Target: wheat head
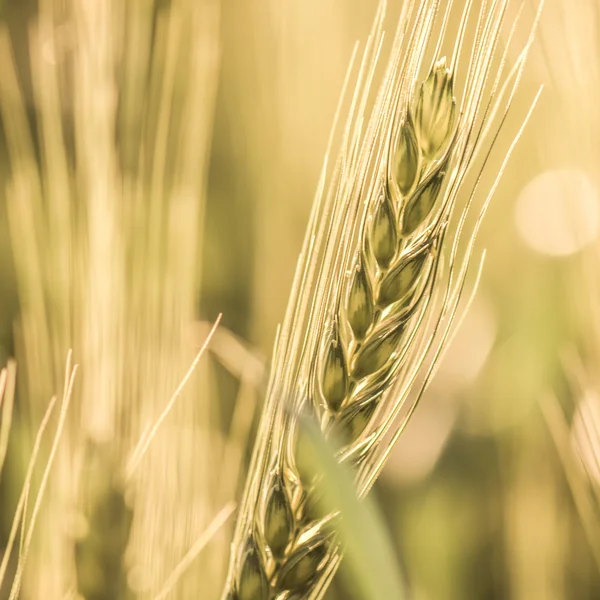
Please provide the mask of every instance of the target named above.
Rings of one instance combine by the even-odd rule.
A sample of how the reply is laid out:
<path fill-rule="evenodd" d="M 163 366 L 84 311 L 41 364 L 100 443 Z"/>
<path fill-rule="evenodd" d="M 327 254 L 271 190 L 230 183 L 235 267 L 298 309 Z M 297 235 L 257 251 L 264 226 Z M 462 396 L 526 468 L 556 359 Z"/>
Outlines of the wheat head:
<path fill-rule="evenodd" d="M 466 234 L 466 223 L 491 146 L 512 102 L 523 68 L 527 46 L 511 70 L 497 48 L 509 0 L 480 4 L 478 12 L 469 0 L 465 4 L 455 31 L 449 25 L 454 3 L 412 0 L 404 4 L 385 74 L 367 115 L 376 64 L 380 61 L 385 3 L 381 3 L 358 73 L 356 89 L 349 102 L 349 117 L 341 136 L 339 156 L 331 174 L 327 175 L 327 160 L 299 263 L 286 317 L 276 342 L 270 381 L 232 547 L 230 569 L 223 596 L 228 600 L 321 598 L 343 554 L 335 530 L 335 510 L 326 515 L 318 511 L 319 481 L 304 465 L 297 446 L 299 415 L 307 410 L 315 416 L 323 433 L 339 441 L 338 460 L 353 467 L 358 496 L 367 494 L 416 405 L 453 330 L 479 224 L 506 162 L 497 167 L 496 179 L 484 195 L 478 218 Z M 466 202 L 456 211 L 458 192 L 466 193 Z M 444 57 L 441 49 L 450 43 L 450 60 Z M 468 189 L 465 181 L 471 172 L 476 182 Z"/>

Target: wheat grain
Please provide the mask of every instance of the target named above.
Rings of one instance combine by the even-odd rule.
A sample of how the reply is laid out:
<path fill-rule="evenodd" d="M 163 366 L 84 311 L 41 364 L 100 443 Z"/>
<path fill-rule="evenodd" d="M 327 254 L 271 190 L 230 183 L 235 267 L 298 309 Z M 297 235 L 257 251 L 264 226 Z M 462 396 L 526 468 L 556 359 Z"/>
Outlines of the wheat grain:
<path fill-rule="evenodd" d="M 471 190 L 464 208 L 453 222 L 457 194 L 479 156 L 483 156 L 482 169 L 494 138 L 489 135 L 498 114 L 506 115 L 521 75 L 526 49 L 511 72 L 505 74 L 505 55 L 495 64 L 496 47 L 508 0 L 481 5 L 471 46 L 466 51 L 463 43 L 473 4 L 466 1 L 449 62 L 439 55 L 446 34 L 452 2 L 442 16 L 431 67 L 415 91 L 415 84 L 428 53 L 440 5 L 436 0 L 406 2 L 386 73 L 365 130 L 362 125 L 381 40 L 384 2 L 380 7 L 359 74 L 339 157 L 326 192 L 317 196 L 286 317 L 276 345 L 269 388 L 232 547 L 232 556 L 224 598 L 240 600 L 268 600 L 272 598 L 320 598 L 339 563 L 341 552 L 335 533 L 335 512 L 319 513 L 318 475 L 305 467 L 297 445 L 299 413 L 307 409 L 314 413 L 324 433 L 342 441 L 337 459 L 354 465 L 359 496 L 367 493 L 423 391 L 417 389 L 411 402 L 407 401 L 417 374 L 423 371 L 426 383 L 451 332 L 469 266 L 473 242 L 497 178 L 482 205 L 481 214 L 471 232 L 461 264 L 457 250 L 475 190 Z M 464 52 L 469 59 L 462 83 L 460 109 L 454 96 L 457 67 Z M 449 264 L 445 271 L 441 269 L 443 255 Z"/>

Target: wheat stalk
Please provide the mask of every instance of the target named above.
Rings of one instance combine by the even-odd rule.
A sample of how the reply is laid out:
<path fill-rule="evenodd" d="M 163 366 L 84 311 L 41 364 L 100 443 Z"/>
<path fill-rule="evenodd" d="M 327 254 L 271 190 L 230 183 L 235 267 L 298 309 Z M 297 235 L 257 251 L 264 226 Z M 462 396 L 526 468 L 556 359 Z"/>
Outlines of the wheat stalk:
<path fill-rule="evenodd" d="M 380 6 L 358 76 L 339 156 L 326 189 L 325 176 L 315 202 L 286 317 L 276 344 L 269 387 L 237 525 L 224 599 L 321 598 L 339 563 L 342 552 L 335 535 L 334 512 L 324 515 L 317 512 L 318 484 L 298 454 L 298 416 L 307 409 L 316 416 L 324 434 L 342 440 L 337 458 L 354 466 L 359 497 L 368 492 L 414 408 L 452 332 L 479 224 L 506 162 L 501 165 L 467 239 L 465 252 L 459 256 L 459 245 L 487 157 L 519 83 L 527 46 L 511 71 L 506 68 L 506 55 L 495 55 L 508 1 L 482 3 L 478 15 L 466 1 L 457 31 L 447 32 L 452 2 L 440 16 L 440 1 L 406 2 L 385 74 L 368 120 L 366 112 L 375 69 L 381 49 L 384 2 Z M 468 173 L 479 168 L 463 209 L 455 215 L 457 196 Z M 454 38 L 450 61 L 441 56 L 441 47 Z M 470 47 L 464 43 L 468 23 L 476 29 Z M 460 103 L 454 98 L 457 76 L 461 71 Z M 421 80 L 428 56 L 432 64 Z M 425 383 L 414 386 L 419 374 Z"/>
<path fill-rule="evenodd" d="M 9 600 L 18 598 L 21 590 L 25 566 L 29 556 L 36 524 L 39 517 L 42 501 L 45 495 L 50 474 L 64 430 L 69 404 L 71 399 L 77 366 L 71 366 L 71 353 L 68 354 L 66 367 L 64 389 L 54 435 L 51 440 L 48 453 L 43 468 L 43 473 L 37 489 L 34 484 L 34 473 L 46 429 L 57 405 L 57 398 L 53 397 L 49 403 L 38 428 L 11 527 L 6 547 L 0 565 L 0 587 L 5 580 L 10 560 L 20 532 L 15 573 L 9 588 Z M 14 362 L 10 362 L 6 370 L 0 371 L 0 403 L 4 402 L 4 408 L 0 425 L 0 436 L 2 440 L 3 456 L 11 424 L 12 407 L 14 399 L 16 367 Z M 32 500 L 32 512 L 27 516 L 28 504 Z M 1 474 L 4 458 L 0 463 L 0 474 Z"/>
<path fill-rule="evenodd" d="M 23 77 L 12 56 L 11 40 L 5 26 L 0 28 L 0 111 L 9 149 L 10 175 L 7 185 L 7 203 L 20 306 L 17 340 L 24 379 L 23 414 L 36 423 L 50 393 L 61 379 L 65 350 L 72 347 L 82 372 L 40 518 L 23 587 L 24 594 L 56 600 L 77 592 L 84 598 L 121 597 L 111 586 L 128 568 L 143 575 L 129 579 L 142 597 L 154 597 L 220 507 L 209 483 L 210 468 L 201 433 L 211 418 L 207 402 L 178 404 L 170 413 L 170 423 L 156 433 L 152 447 L 143 447 L 144 462 L 124 484 L 126 464 L 140 437 L 156 420 L 196 350 L 188 345 L 187 329 L 195 318 L 199 279 L 198 261 L 217 64 L 218 0 L 162 2 L 139 0 L 116 2 L 41 0 L 28 37 L 30 62 Z M 109 439 L 116 459 L 100 460 L 94 469 L 106 486 L 95 486 L 81 469 L 89 458 L 86 444 L 100 448 Z M 176 582 L 175 593 L 184 595 L 204 584 L 202 569 Z M 196 476 L 181 483 L 171 466 L 176 461 L 193 465 Z M 115 500 L 120 518 L 102 525 L 102 515 Z M 112 542 L 130 527 L 125 491 L 134 508 L 130 536 Z M 73 539 L 71 523 L 86 523 Z M 27 111 L 33 109 L 33 128 Z"/>
<path fill-rule="evenodd" d="M 570 278 L 565 282 L 576 323 L 575 329 L 579 335 L 568 347 L 562 349 L 561 363 L 567 390 L 546 392 L 540 400 L 540 408 L 554 443 L 595 563 L 600 567 L 600 463 L 598 417 L 600 413 L 600 382 L 596 374 L 600 361 L 600 282 L 597 275 L 600 262 L 600 246 L 597 240 L 587 248 L 582 238 L 579 263 L 570 273 Z M 597 167 L 600 156 L 598 141 L 600 123 L 596 109 L 596 100 L 600 87 L 600 39 L 597 26 L 600 16 L 600 5 L 592 0 L 581 0 L 569 3 L 560 0 L 550 5 L 542 20 L 537 45 L 539 67 L 543 68 L 560 103 L 560 134 L 552 136 L 561 142 L 555 146 L 544 139 L 538 149 L 545 154 L 550 152 L 553 162 L 558 158 L 580 171 L 598 187 Z M 594 215 L 583 214 L 583 207 L 579 207 L 583 217 L 595 222 Z"/>

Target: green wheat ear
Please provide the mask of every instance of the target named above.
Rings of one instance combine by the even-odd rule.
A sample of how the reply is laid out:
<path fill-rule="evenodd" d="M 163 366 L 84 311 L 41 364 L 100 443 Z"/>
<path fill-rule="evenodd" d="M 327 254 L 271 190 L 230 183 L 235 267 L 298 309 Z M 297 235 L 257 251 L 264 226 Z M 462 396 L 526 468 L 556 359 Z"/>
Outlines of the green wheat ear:
<path fill-rule="evenodd" d="M 233 541 L 230 567 L 223 597 L 259 600 L 321 599 L 344 554 L 363 557 L 354 545 L 375 541 L 341 542 L 345 519 L 338 519 L 347 494 L 336 494 L 333 504 L 323 506 L 321 500 L 338 476 L 323 454 L 316 470 L 303 454 L 301 414 L 310 411 L 322 435 L 335 444 L 335 459 L 350 471 L 355 496 L 362 498 L 369 491 L 415 407 L 451 335 L 469 269 L 475 237 L 492 192 L 483 200 L 475 227 L 466 232 L 466 218 L 474 202 L 474 190 L 464 183 L 471 170 L 481 170 L 518 84 L 526 52 L 522 53 L 513 72 L 505 72 L 506 55 L 497 61 L 496 51 L 508 0 L 501 0 L 474 11 L 467 2 L 456 31 L 451 31 L 451 6 L 444 11 L 440 0 L 409 0 L 405 20 L 401 22 L 378 93 L 370 94 L 382 37 L 383 5 L 377 16 L 350 106 L 358 107 L 345 126 L 337 162 L 325 190 L 316 197 L 285 320 L 276 343 L 270 382 Z M 453 45 L 451 61 L 440 57 L 425 71 L 423 59 L 446 45 Z M 369 116 L 362 98 L 376 97 Z M 456 210 L 460 190 L 465 193 L 465 204 Z M 467 43 L 467 24 L 477 33 Z M 460 87 L 455 89 L 455 74 L 461 70 Z M 505 166 L 498 165 L 494 187 Z M 441 31 L 442 39 L 434 40 L 433 31 Z M 371 597 L 388 597 L 385 591 Z"/>

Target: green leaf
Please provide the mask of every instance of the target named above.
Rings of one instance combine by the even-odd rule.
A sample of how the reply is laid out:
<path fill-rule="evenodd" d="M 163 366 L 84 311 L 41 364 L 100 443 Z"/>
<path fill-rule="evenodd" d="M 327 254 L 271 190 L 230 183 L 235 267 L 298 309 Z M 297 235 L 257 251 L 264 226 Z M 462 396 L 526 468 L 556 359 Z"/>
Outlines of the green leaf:
<path fill-rule="evenodd" d="M 364 600 L 380 600 L 385 597 L 400 600 L 406 597 L 401 571 L 386 525 L 377 506 L 370 498 L 358 499 L 353 481 L 353 475 L 347 466 L 336 461 L 332 444 L 326 440 L 315 422 L 305 417 L 299 420 L 299 449 L 304 468 L 312 468 L 321 475 L 318 484 L 320 495 L 319 502 L 327 513 L 338 510 L 341 518 L 335 520 L 335 530 L 339 535 L 344 554 L 342 576 L 350 579 L 353 587 Z"/>

